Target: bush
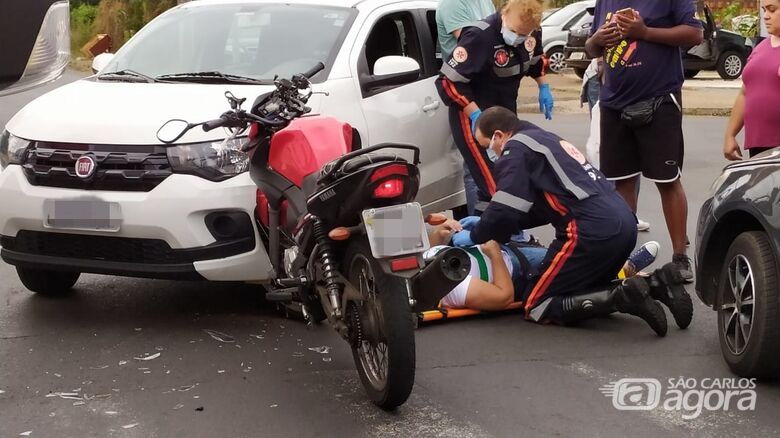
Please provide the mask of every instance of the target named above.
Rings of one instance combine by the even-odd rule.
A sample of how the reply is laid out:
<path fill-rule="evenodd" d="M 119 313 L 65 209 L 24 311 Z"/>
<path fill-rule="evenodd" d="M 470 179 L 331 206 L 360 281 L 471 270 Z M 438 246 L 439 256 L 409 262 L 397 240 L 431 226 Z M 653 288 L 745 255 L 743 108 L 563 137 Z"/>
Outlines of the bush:
<path fill-rule="evenodd" d="M 116 51 L 142 27 L 158 15 L 172 7 L 177 5 L 177 0 L 81 0 L 79 5 L 73 8 L 71 12 L 72 34 L 73 47 L 78 49 L 97 33 L 109 34 L 112 39 L 112 51 Z M 93 11 L 90 25 L 80 24 L 73 26 L 74 21 L 82 19 L 74 16 L 79 14 L 83 15 L 87 12 L 77 12 L 89 8 Z M 89 3 L 97 3 L 96 7 Z"/>
<path fill-rule="evenodd" d="M 75 54 L 79 53 L 81 47 L 88 42 L 90 38 L 94 35 L 93 26 L 97 11 L 97 7 L 86 3 L 82 3 L 71 9 L 70 15 L 71 37 L 71 52 Z"/>

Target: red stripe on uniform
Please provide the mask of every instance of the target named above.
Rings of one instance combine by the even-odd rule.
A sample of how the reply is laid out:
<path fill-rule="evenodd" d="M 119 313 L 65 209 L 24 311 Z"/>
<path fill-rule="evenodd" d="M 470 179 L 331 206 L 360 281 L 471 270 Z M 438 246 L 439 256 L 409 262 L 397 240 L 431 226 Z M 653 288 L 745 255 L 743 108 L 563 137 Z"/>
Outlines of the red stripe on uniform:
<path fill-rule="evenodd" d="M 546 192 L 545 191 L 544 195 L 550 207 L 562 216 L 568 215 L 568 211 L 564 205 L 558 200 L 556 196 L 550 193 Z"/>
<path fill-rule="evenodd" d="M 445 91 L 451 99 L 463 107 L 467 106 L 469 104 L 469 100 L 466 97 L 459 93 L 454 85 L 448 78 L 444 77 L 442 80 L 442 84 Z"/>
<path fill-rule="evenodd" d="M 462 110 L 459 114 L 461 123 L 462 133 L 473 158 L 476 162 L 488 187 L 489 194 L 492 198 L 496 191 L 496 185 L 491 172 L 487 164 L 480 153 L 479 146 L 475 143 L 471 129 L 471 125 L 469 117 Z"/>
<path fill-rule="evenodd" d="M 578 239 L 577 226 L 576 222 L 573 218 L 569 223 L 567 230 L 568 240 L 554 258 L 551 264 L 534 287 L 525 305 L 526 317 L 547 290 L 552 282 L 559 273 L 568 259 L 574 251 L 577 245 Z"/>

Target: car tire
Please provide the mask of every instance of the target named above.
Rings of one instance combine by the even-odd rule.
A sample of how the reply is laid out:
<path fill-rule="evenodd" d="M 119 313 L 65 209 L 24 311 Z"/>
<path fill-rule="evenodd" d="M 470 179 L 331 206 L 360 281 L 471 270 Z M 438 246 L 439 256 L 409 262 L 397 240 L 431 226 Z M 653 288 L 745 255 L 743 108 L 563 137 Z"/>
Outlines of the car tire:
<path fill-rule="evenodd" d="M 770 378 L 777 377 L 780 370 L 780 363 L 777 359 L 780 355 L 780 297 L 777 261 L 767 233 L 756 231 L 749 231 L 741 234 L 734 240 L 729 249 L 723 266 L 716 301 L 719 339 L 723 357 L 731 370 L 741 377 Z"/>
<path fill-rule="evenodd" d="M 565 55 L 562 47 L 556 47 L 549 50 L 546 55 L 548 61 L 547 66 L 547 71 L 558 74 L 561 73 L 564 68 L 566 68 Z"/>
<path fill-rule="evenodd" d="M 691 79 L 695 77 L 700 71 L 701 70 L 686 70 L 688 69 L 684 70 L 684 77 L 687 79 Z"/>
<path fill-rule="evenodd" d="M 727 51 L 720 56 L 717 63 L 717 71 L 721 78 L 727 80 L 732 80 L 740 77 L 744 68 L 745 62 L 745 58 L 739 53 L 735 51 Z"/>
<path fill-rule="evenodd" d="M 80 277 L 80 272 L 71 272 L 23 268 L 16 267 L 17 273 L 23 285 L 32 292 L 47 296 L 59 296 L 69 293 Z"/>
<path fill-rule="evenodd" d="M 579 78 L 583 78 L 585 74 L 586 70 L 587 69 L 579 68 L 575 68 L 573 69 L 575 73 Z"/>

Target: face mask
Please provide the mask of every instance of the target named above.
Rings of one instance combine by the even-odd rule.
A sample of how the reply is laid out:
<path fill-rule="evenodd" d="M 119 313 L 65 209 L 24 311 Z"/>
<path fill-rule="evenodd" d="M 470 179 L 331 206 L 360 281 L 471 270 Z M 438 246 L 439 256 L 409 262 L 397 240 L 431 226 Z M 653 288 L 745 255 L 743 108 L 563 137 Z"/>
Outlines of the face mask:
<path fill-rule="evenodd" d="M 499 158 L 499 155 L 496 154 L 493 148 L 494 148 L 495 140 L 495 133 L 491 138 L 487 151 L 487 155 L 490 160 L 495 163 Z"/>
<path fill-rule="evenodd" d="M 505 26 L 502 26 L 501 32 L 504 40 L 506 44 L 511 46 L 516 47 L 523 43 L 527 38 L 527 36 L 519 35 L 515 33 Z"/>

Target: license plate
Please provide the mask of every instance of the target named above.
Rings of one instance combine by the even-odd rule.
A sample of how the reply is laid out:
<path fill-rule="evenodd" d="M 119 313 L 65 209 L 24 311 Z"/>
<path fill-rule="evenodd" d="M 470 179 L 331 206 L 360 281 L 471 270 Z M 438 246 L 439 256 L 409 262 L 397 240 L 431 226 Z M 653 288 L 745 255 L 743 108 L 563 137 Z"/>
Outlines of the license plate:
<path fill-rule="evenodd" d="M 384 258 L 419 253 L 427 250 L 430 246 L 420 203 L 408 203 L 400 205 L 364 210 L 362 214 L 373 256 L 377 258 Z"/>
<path fill-rule="evenodd" d="M 583 52 L 572 52 L 569 57 L 569 59 L 574 60 L 583 60 L 585 57 L 585 53 Z"/>
<path fill-rule="evenodd" d="M 44 227 L 48 228 L 80 230 L 119 231 L 122 220 L 120 204 L 91 199 L 83 199 L 81 200 L 45 200 L 44 205 Z"/>

